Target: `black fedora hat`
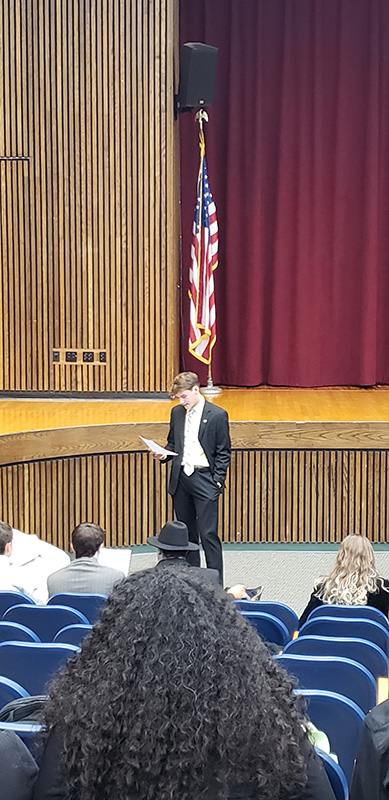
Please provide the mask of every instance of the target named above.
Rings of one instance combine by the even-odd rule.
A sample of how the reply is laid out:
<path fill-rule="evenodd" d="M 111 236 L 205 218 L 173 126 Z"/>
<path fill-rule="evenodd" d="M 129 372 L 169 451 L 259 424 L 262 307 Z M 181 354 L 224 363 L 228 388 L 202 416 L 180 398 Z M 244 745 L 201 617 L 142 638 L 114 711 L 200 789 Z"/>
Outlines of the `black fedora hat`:
<path fill-rule="evenodd" d="M 147 538 L 147 542 L 151 545 L 156 547 L 161 550 L 167 550 L 171 551 L 178 550 L 184 550 L 191 551 L 200 549 L 198 545 L 189 541 L 188 528 L 185 523 L 178 521 L 168 521 L 161 530 L 158 536 L 152 536 Z"/>

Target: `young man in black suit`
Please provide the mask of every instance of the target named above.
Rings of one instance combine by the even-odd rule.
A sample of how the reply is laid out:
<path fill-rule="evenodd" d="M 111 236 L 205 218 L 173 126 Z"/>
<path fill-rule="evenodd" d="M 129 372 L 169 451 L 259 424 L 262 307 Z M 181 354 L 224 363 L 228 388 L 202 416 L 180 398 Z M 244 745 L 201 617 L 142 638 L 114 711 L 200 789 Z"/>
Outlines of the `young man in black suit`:
<path fill-rule="evenodd" d="M 204 550 L 207 567 L 218 570 L 221 584 L 223 580 L 223 568 L 221 543 L 218 534 L 218 501 L 224 486 L 226 475 L 230 461 L 231 449 L 228 416 L 225 410 L 206 401 L 200 392 L 200 384 L 198 376 L 192 372 L 183 372 L 176 376 L 173 383 L 171 394 L 178 399 L 179 405 L 172 407 L 167 445 L 167 449 L 178 454 L 164 460 L 172 460 L 169 488 L 176 517 L 187 525 L 189 532 L 189 540 L 197 545 L 200 538 Z M 188 562 L 195 566 L 200 566 L 200 555 L 198 550 L 188 552 Z"/>

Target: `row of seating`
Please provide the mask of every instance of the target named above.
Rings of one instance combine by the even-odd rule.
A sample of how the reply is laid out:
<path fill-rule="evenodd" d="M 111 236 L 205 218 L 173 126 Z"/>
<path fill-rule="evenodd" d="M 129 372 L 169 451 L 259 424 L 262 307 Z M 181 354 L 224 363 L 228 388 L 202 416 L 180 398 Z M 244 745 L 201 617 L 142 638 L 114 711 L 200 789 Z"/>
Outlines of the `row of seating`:
<path fill-rule="evenodd" d="M 22 593 L 2 591 L 0 595 L 0 610 L 1 614 L 0 627 L 0 710 L 11 700 L 32 695 L 41 695 L 45 693 L 47 684 L 60 667 L 66 663 L 67 659 L 79 651 L 79 646 L 84 636 L 91 631 L 93 624 L 107 600 L 105 595 L 62 594 L 51 598 L 46 606 L 37 605 Z"/>
<path fill-rule="evenodd" d="M 283 652 L 276 656 L 277 662 L 298 679 L 299 691 L 305 697 L 310 718 L 315 726 L 326 733 L 347 779 L 350 783 L 362 723 L 366 713 L 377 703 L 377 685 L 384 677 L 387 685 L 389 645 L 389 621 L 379 610 L 366 606 L 348 606 L 324 605 L 314 610 L 297 635 L 297 618 L 292 610 L 280 603 L 256 603 L 254 610 L 251 601 L 237 601 L 237 607 L 264 638 L 277 644 Z M 348 794 L 338 785 L 339 797 L 344 798 Z"/>
<path fill-rule="evenodd" d="M 92 594 L 63 593 L 52 596 L 48 601 L 47 606 L 58 605 L 69 607 L 82 613 L 92 625 L 98 619 L 101 610 L 107 601 L 107 596 L 103 594 Z M 5 614 L 9 608 L 21 604 L 41 608 L 47 607 L 38 605 L 28 596 L 20 592 L 14 591 L 0 591 L 0 619 L 3 619 Z"/>

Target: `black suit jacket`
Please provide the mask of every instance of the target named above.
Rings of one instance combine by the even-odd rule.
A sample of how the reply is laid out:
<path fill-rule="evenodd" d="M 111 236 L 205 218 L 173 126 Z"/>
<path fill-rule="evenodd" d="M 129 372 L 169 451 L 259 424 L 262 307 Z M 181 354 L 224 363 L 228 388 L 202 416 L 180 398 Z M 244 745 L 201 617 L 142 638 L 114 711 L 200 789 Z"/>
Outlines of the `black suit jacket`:
<path fill-rule="evenodd" d="M 183 558 L 166 558 L 157 562 L 155 569 L 169 569 L 188 571 L 188 570 L 199 577 L 217 584 L 219 583 L 219 574 L 218 570 L 210 568 L 199 567 L 191 565 Z"/>
<path fill-rule="evenodd" d="M 231 451 L 231 446 L 229 430 L 228 415 L 224 409 L 205 401 L 204 407 L 199 429 L 199 440 L 209 463 L 213 479 L 223 485 L 225 480 L 230 461 Z M 172 465 L 169 486 L 169 492 L 172 496 L 176 491 L 183 457 L 185 420 L 186 412 L 183 406 L 178 405 L 172 408 L 167 445 L 167 449 L 175 452 L 179 455 L 172 458 Z"/>

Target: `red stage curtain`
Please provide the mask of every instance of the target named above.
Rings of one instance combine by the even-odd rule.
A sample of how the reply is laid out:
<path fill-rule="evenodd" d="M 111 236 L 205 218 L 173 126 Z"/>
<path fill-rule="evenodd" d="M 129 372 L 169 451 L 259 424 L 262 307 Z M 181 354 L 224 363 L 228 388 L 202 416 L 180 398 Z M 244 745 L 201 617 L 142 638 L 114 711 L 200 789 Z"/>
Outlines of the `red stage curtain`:
<path fill-rule="evenodd" d="M 214 104 L 206 130 L 208 174 L 218 213 L 220 233 L 219 267 L 215 274 L 218 336 L 213 359 L 213 380 L 226 385 L 251 386 L 263 384 L 295 386 L 345 385 L 370 385 L 389 382 L 389 36 L 389 0 L 181 0 L 181 41 L 202 41 L 220 48 Z M 181 116 L 181 156 L 183 260 L 183 330 L 182 353 L 184 367 L 206 375 L 206 369 L 187 352 L 189 304 L 186 291 L 198 162 L 197 129 L 193 113 Z"/>

